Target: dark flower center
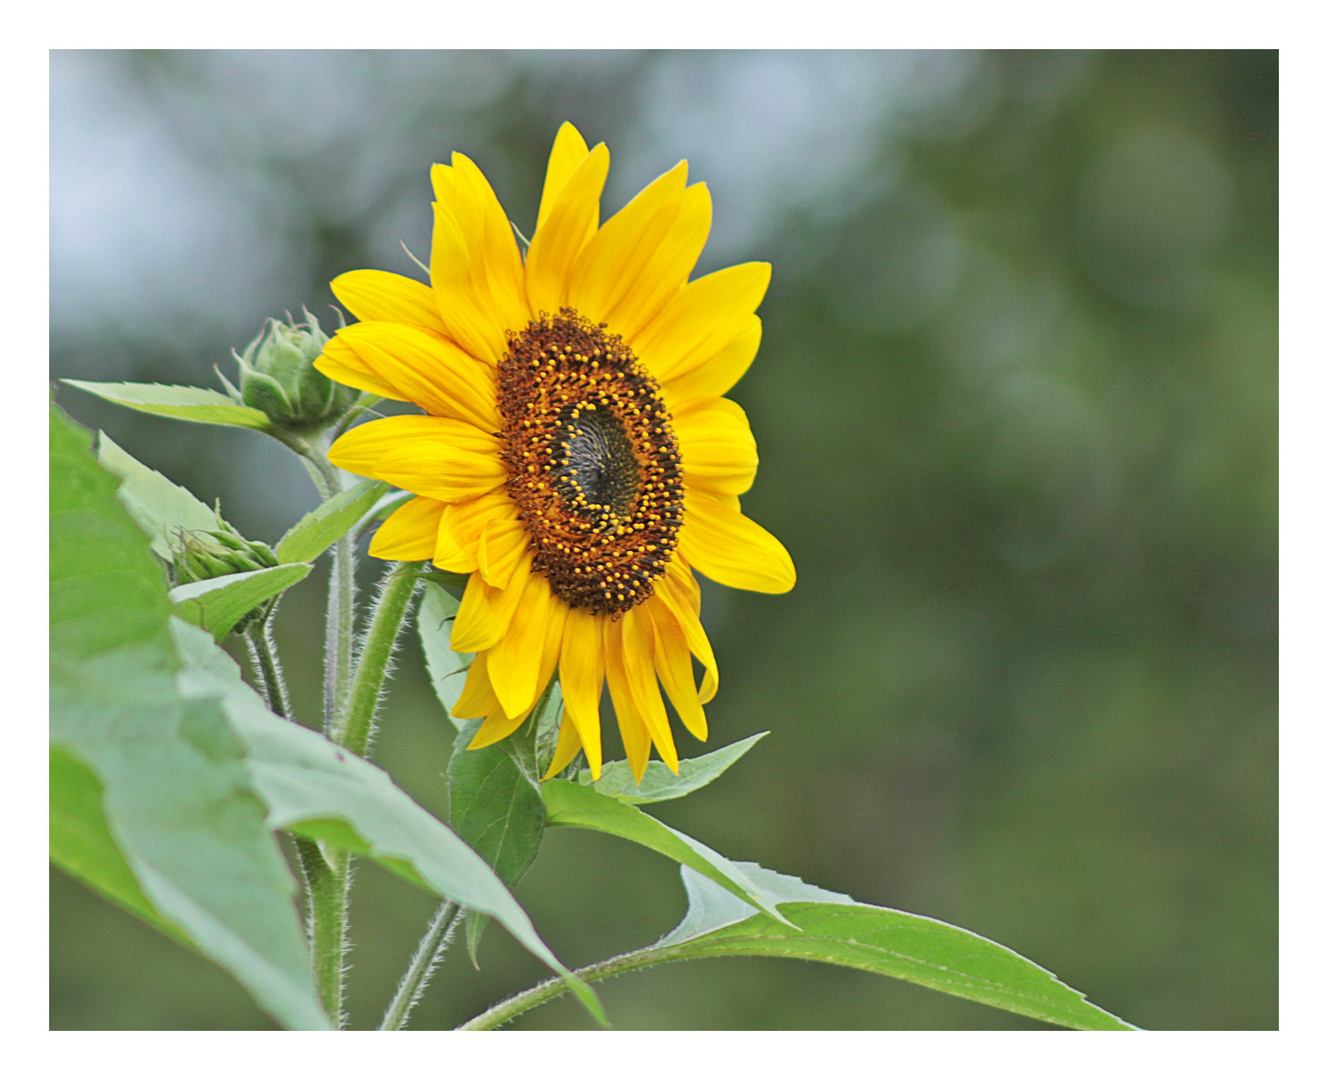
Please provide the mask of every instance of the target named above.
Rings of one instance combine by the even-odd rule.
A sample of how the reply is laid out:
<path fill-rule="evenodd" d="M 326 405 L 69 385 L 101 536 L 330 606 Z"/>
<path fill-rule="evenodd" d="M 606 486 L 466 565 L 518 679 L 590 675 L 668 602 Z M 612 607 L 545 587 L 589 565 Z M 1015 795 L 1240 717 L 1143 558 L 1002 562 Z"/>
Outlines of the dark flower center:
<path fill-rule="evenodd" d="M 503 419 L 503 459 L 508 471 L 507 491 L 518 505 L 533 553 L 533 569 L 547 577 L 555 594 L 571 606 L 617 616 L 650 597 L 676 546 L 683 511 L 683 488 L 679 450 L 657 385 L 621 339 L 565 307 L 556 317 L 543 314 L 519 334 L 509 334 L 509 348 L 498 369 L 499 406 Z"/>

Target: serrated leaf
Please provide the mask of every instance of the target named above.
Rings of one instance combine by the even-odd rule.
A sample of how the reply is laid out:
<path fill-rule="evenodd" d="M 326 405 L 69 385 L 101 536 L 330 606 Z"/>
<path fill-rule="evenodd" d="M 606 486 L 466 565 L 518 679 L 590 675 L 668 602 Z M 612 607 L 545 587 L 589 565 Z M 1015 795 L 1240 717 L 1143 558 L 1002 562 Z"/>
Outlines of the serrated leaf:
<path fill-rule="evenodd" d="M 452 827 L 498 874 L 509 887 L 518 883 L 537 854 L 545 823 L 545 809 L 531 761 L 528 770 L 501 744 L 474 750 L 465 749 L 481 722 L 471 720 L 458 736 L 448 768 Z"/>
<path fill-rule="evenodd" d="M 749 863 L 738 863 L 742 870 L 779 904 L 781 911 L 797 924 L 797 929 L 770 919 L 687 867 L 681 868 L 690 906 L 681 924 L 654 947 L 661 961 L 720 956 L 774 956 L 820 961 L 892 977 L 1061 1026 L 1089 1030 L 1130 1030 L 1132 1026 L 1093 1004 L 1049 972 L 1006 947 L 971 932 L 934 919 L 861 903 Z"/>
<path fill-rule="evenodd" d="M 777 921 L 785 921 L 772 901 L 737 865 L 698 841 L 666 825 L 633 806 L 572 781 L 550 780 L 542 785 L 547 812 L 547 824 L 579 827 L 608 833 L 652 849 L 692 868 Z"/>
<path fill-rule="evenodd" d="M 599 781 L 594 780 L 589 769 L 582 769 L 576 778 L 580 784 L 593 787 L 596 791 L 634 805 L 677 799 L 711 783 L 769 733 L 762 732 L 696 758 L 680 760 L 676 776 L 663 762 L 650 761 L 641 782 L 637 784 L 628 761 L 615 761 L 604 764 Z"/>
<path fill-rule="evenodd" d="M 220 642 L 246 613 L 302 580 L 312 570 L 312 563 L 288 564 L 223 576 L 177 586 L 170 591 L 169 597 L 180 617 L 208 631 Z"/>
<path fill-rule="evenodd" d="M 278 544 L 276 552 L 278 559 L 283 563 L 311 562 L 354 527 L 361 519 L 391 488 L 386 482 L 366 479 L 327 500 L 307 514 L 288 531 Z"/>
<path fill-rule="evenodd" d="M 584 983 L 574 979 L 539 937 L 524 910 L 481 857 L 394 784 L 385 772 L 333 743 L 320 734 L 274 716 L 242 678 L 233 660 L 197 629 L 174 622 L 175 640 L 186 665 L 182 676 L 195 692 L 218 694 L 232 726 L 244 748 L 244 764 L 255 789 L 268 809 L 267 825 L 328 842 L 373 859 L 391 871 L 434 894 L 498 919 L 528 950 L 574 983 L 573 989 L 594 1015 L 604 1018 L 598 1000 Z"/>
<path fill-rule="evenodd" d="M 50 476 L 50 679 L 52 745 L 80 762 L 99 782 L 105 826 L 151 907 L 190 938 L 201 952 L 235 976 L 267 1011 L 287 1027 L 329 1028 L 318 1000 L 294 900 L 295 885 L 243 768 L 239 745 L 214 697 L 185 696 L 175 681 L 181 663 L 167 628 L 171 615 L 164 575 L 149 553 L 149 541 L 116 497 L 117 479 L 98 465 L 90 450 L 91 436 L 52 406 Z M 68 813 L 87 824 L 87 784 L 53 788 L 57 817 Z M 114 890 L 113 898 L 124 903 L 128 886 L 104 866 L 91 882 Z"/>
<path fill-rule="evenodd" d="M 105 383 L 63 379 L 65 383 L 91 393 L 104 399 L 142 412 L 195 422 L 246 428 L 266 432 L 271 426 L 269 419 L 262 411 L 238 404 L 226 395 L 205 388 L 135 383 Z"/>
<path fill-rule="evenodd" d="M 185 488 L 138 461 L 113 442 L 103 431 L 98 433 L 98 462 L 121 480 L 117 496 L 140 527 L 150 535 L 153 553 L 168 563 L 174 559 L 169 540 L 180 530 L 213 530 L 219 527 L 216 512 L 198 499 Z"/>
<path fill-rule="evenodd" d="M 460 731 L 464 723 L 452 716 L 452 711 L 464 688 L 466 674 L 473 659 L 473 654 L 453 652 L 450 647 L 450 636 L 453 620 L 459 607 L 459 597 L 433 581 L 425 581 L 417 622 L 428 671 L 435 694 L 455 728 Z"/>
<path fill-rule="evenodd" d="M 474 750 L 466 749 L 482 721 L 468 721 L 457 735 L 448 769 L 452 827 L 494 870 L 510 888 L 516 886 L 538 853 L 545 825 L 545 809 L 529 747 L 525 767 L 506 742 Z M 469 910 L 466 925 L 467 948 L 477 967 L 476 952 L 488 917 Z"/>

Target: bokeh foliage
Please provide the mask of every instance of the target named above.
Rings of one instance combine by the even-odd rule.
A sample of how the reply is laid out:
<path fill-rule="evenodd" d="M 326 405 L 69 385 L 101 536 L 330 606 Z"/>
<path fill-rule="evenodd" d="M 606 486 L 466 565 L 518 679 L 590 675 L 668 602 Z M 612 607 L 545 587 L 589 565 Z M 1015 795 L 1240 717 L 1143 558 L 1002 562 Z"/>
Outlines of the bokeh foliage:
<path fill-rule="evenodd" d="M 684 154 L 716 197 L 716 239 L 701 269 L 754 257 L 775 263 L 760 357 L 733 395 L 748 411 L 762 451 L 761 474 L 743 506 L 787 544 L 800 570 L 797 590 L 781 598 L 706 589 L 704 614 L 723 672 L 710 723 L 719 743 L 773 731 L 719 782 L 658 816 L 715 848 L 871 902 L 925 913 L 983 933 L 1037 960 L 1111 1011 L 1145 1027 L 1274 1027 L 1277 1015 L 1277 55 L 1155 52 L 1138 54 L 237 54 L 55 53 L 52 60 L 52 376 L 206 384 L 270 314 L 329 304 L 328 278 L 362 265 L 412 272 L 396 241 L 428 252 L 427 165 L 458 148 L 478 161 L 521 226 L 532 221 L 544 156 L 558 123 L 569 118 L 616 155 L 607 208 Z M 734 959 L 658 968 L 602 985 L 608 1013 L 622 1027 L 1021 1026 L 1019 1018 L 859 973 L 782 961 Z M 267 1021 L 228 978 L 55 872 L 51 884 L 52 1027 L 264 1027 Z M 686 907 L 674 864 L 604 836 L 555 829 L 517 892 L 554 951 L 574 965 L 647 943 L 672 927 Z M 222 510 L 244 534 L 274 542 L 315 500 L 300 469 L 258 436 L 136 416 L 62 388 L 62 406 Z M 352 1017 L 375 1020 L 432 909 L 429 897 L 368 867 L 353 912 Z M 405 654 L 376 757 L 424 806 L 442 813 L 451 736 L 413 643 Z M 457 948 L 415 1015 L 416 1027 L 456 1024 L 543 971 L 503 934 L 485 934 L 477 973 Z M 321 567 L 285 599 L 277 624 L 297 709 L 316 714 Z M 125 188 L 116 204 L 71 170 L 91 125 L 117 138 L 175 186 L 135 191 L 142 160 L 98 159 L 100 183 Z M 590 1022 L 565 1000 L 528 1014 L 520 1026 L 579 1026 Z M 212 209 L 218 228 L 189 233 L 190 198 Z M 118 206 L 162 222 L 132 238 Z M 157 263 L 116 265 L 137 239 Z M 166 234 L 175 226 L 200 244 L 179 257 Z"/>

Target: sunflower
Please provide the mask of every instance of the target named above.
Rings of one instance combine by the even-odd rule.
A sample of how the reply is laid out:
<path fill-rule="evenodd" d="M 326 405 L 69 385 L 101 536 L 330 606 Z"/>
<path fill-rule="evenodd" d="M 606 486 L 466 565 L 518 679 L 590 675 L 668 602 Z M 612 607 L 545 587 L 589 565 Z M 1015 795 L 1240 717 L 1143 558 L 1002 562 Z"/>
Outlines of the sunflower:
<path fill-rule="evenodd" d="M 582 749 L 595 778 L 601 769 L 600 702 L 606 680 L 628 760 L 639 782 L 653 747 L 675 773 L 678 759 L 660 685 L 689 732 L 707 738 L 705 706 L 719 686 L 716 660 L 699 619 L 700 595 L 693 569 L 727 586 L 778 594 L 793 587 L 796 570 L 780 541 L 741 513 L 739 498 L 753 483 L 759 457 L 744 410 L 723 396 L 750 366 L 760 343 L 761 323 L 755 312 L 769 283 L 769 263 L 746 263 L 688 281 L 710 231 L 712 208 L 705 184 L 688 185 L 686 160 L 656 179 L 602 226 L 599 203 L 610 160 L 603 143 L 590 150 L 575 127 L 564 123 L 552 147 L 535 230 L 524 258 L 506 214 L 480 169 L 461 153 L 431 171 L 436 199 L 429 285 L 378 270 L 353 270 L 331 283 L 335 295 L 360 321 L 338 331 L 316 363 L 320 371 L 343 384 L 419 406 L 425 414 L 384 417 L 348 431 L 331 446 L 330 460 L 352 473 L 386 480 L 416 495 L 380 526 L 369 553 L 385 559 L 426 561 L 469 578 L 452 630 L 453 649 L 476 654 L 453 714 L 483 721 L 469 746 L 487 746 L 518 730 L 557 672 L 566 707 L 549 776 L 563 770 Z M 697 687 L 692 657 L 705 669 Z"/>

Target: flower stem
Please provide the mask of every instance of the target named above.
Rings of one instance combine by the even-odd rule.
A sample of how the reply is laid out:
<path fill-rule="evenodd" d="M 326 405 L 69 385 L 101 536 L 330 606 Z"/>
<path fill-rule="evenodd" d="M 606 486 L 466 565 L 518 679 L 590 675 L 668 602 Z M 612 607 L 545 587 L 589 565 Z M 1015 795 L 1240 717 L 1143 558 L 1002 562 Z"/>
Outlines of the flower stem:
<path fill-rule="evenodd" d="M 348 948 L 347 925 L 348 899 L 351 880 L 350 854 L 342 853 L 337 865 L 330 863 L 317 842 L 297 836 L 295 842 L 306 884 L 308 903 L 308 926 L 316 986 L 326 1013 L 337 1029 L 345 1026 L 344 994 L 345 954 Z"/>
<path fill-rule="evenodd" d="M 275 605 L 249 626 L 245 634 L 251 658 L 254 662 L 260 678 L 262 693 L 270 710 L 280 717 L 294 720 L 282 672 L 271 633 L 270 620 Z"/>
<path fill-rule="evenodd" d="M 556 998 L 569 991 L 569 985 L 563 978 L 555 977 L 502 1001 L 460 1026 L 457 1030 L 492 1030 L 533 1008 Z M 597 981 L 616 975 L 672 961 L 686 959 L 688 955 L 686 951 L 677 947 L 660 949 L 652 946 L 617 956 L 577 970 L 575 974 L 588 983 Z"/>
<path fill-rule="evenodd" d="M 412 564 L 395 563 L 386 575 L 358 661 L 342 723 L 334 730 L 333 739 L 358 756 L 364 757 L 373 734 L 374 724 L 383 686 L 404 618 L 419 585 L 419 572 Z"/>
<path fill-rule="evenodd" d="M 450 942 L 452 935 L 465 910 L 446 900 L 438 909 L 417 948 L 380 1025 L 379 1030 L 399 1030 L 406 1025 L 411 1011 L 422 995 Z"/>

